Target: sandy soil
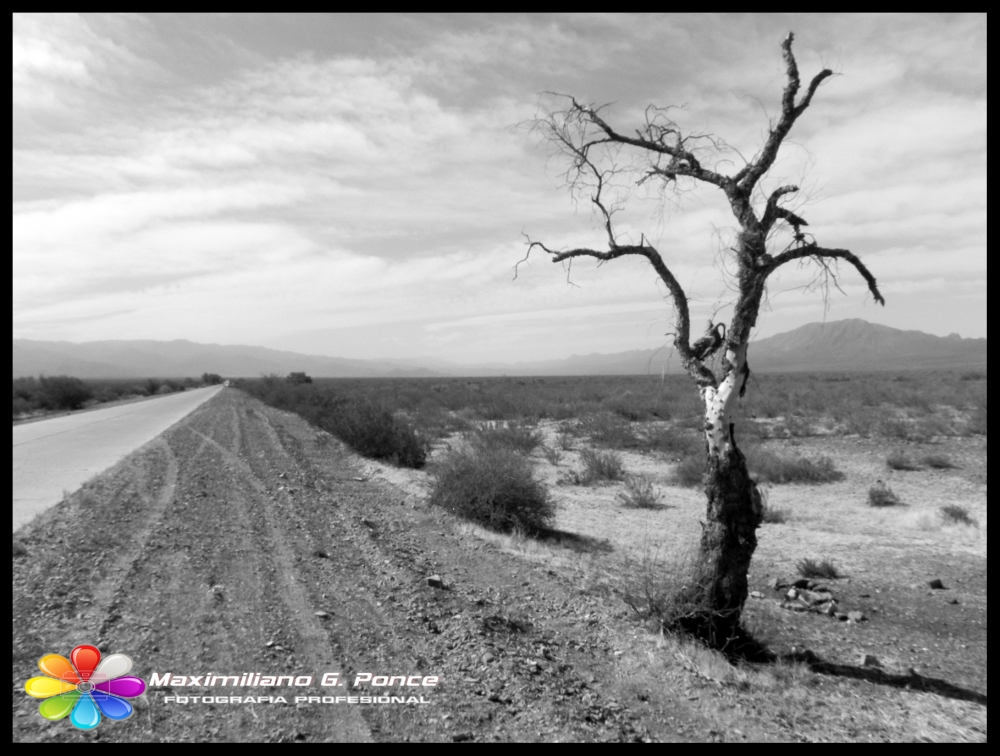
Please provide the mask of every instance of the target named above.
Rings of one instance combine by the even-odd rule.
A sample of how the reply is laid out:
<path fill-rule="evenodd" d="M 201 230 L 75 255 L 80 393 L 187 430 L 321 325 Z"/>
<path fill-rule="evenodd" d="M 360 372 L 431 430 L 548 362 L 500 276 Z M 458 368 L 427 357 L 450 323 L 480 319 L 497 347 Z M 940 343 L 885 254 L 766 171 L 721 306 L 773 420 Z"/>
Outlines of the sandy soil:
<path fill-rule="evenodd" d="M 645 556 L 670 564 L 696 543 L 703 504 L 699 492 L 670 486 L 671 462 L 655 455 L 623 453 L 627 470 L 654 478 L 665 506 L 656 510 L 624 510 L 615 498 L 622 484 L 586 487 L 556 483 L 578 461 L 572 449 L 555 466 L 536 451 L 537 467 L 559 502 L 557 527 L 578 537 L 549 544 L 487 533 L 427 507 L 430 474 L 361 460 L 299 419 L 226 389 L 187 419 L 14 535 L 13 581 L 14 741 L 111 741 L 538 740 L 780 740 L 986 740 L 986 440 L 951 439 L 944 448 L 963 465 L 956 470 L 897 473 L 884 468 L 885 445 L 849 439 L 803 439 L 797 451 L 832 456 L 847 479 L 825 486 L 774 486 L 768 502 L 792 513 L 786 524 L 763 525 L 750 582 L 762 597 L 751 599 L 745 617 L 784 659 L 777 665 L 731 667 L 720 655 L 665 637 L 633 616 L 620 594 Z M 226 705 L 183 706 L 164 703 L 171 690 L 153 689 L 138 703 L 136 715 L 85 734 L 41 718 L 22 688 L 42 653 L 67 651 L 81 641 L 133 655 L 142 677 L 155 672 L 236 674 L 249 670 L 318 675 L 324 672 L 439 675 L 443 679 L 424 706 Z M 795 577 L 794 563 L 804 557 L 830 557 L 846 575 L 829 583 L 842 606 L 868 615 L 861 624 L 780 609 L 772 577 Z M 875 511 L 866 505 L 867 488 L 878 477 L 890 483 L 907 506 Z M 935 513 L 947 501 L 966 505 L 980 527 L 942 526 Z M 865 667 L 858 659 L 864 653 L 877 656 L 882 667 Z M 931 591 L 926 582 L 940 576 L 948 590 Z M 429 586 L 430 576 L 440 576 L 444 588 Z"/>

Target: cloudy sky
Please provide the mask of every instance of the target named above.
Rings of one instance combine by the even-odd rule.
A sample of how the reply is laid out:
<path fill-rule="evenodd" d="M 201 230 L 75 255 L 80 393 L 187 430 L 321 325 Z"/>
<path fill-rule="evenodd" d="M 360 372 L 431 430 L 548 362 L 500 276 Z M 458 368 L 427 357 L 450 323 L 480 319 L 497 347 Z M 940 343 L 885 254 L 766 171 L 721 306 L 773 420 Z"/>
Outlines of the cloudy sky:
<path fill-rule="evenodd" d="M 341 16 L 13 16 L 13 337 L 75 341 L 148 338 L 259 345 L 346 357 L 434 357 L 463 362 L 533 360 L 667 345 L 671 309 L 647 262 L 626 258 L 600 267 L 578 260 L 569 286 L 563 268 L 535 254 L 513 280 L 513 265 L 525 255 L 524 233 L 553 246 L 600 246 L 605 240 L 585 200 L 577 203 L 561 184 L 565 164 L 522 124 L 550 103 L 541 92 L 567 92 L 588 103 L 611 103 L 607 117 L 624 133 L 639 127 L 646 104 L 677 105 L 673 118 L 686 130 L 717 135 L 732 147 L 711 162 L 734 173 L 762 142 L 785 85 L 780 43 L 790 29 L 804 81 L 826 66 L 834 70 L 796 126 L 763 187 L 795 182 L 804 189 L 793 201 L 821 245 L 852 249 L 878 278 L 888 306 L 878 307 L 849 267 L 828 299 L 809 287 L 814 270 L 790 268 L 771 280 L 769 306 L 757 322 L 760 337 L 816 321 L 855 317 L 939 335 L 986 336 L 986 16 L 977 16 Z M 732 305 L 722 254 L 732 239 L 734 220 L 717 189 L 706 185 L 657 202 L 656 195 L 634 197 L 619 227 L 625 238 L 652 240 L 688 293 L 697 322 Z"/>

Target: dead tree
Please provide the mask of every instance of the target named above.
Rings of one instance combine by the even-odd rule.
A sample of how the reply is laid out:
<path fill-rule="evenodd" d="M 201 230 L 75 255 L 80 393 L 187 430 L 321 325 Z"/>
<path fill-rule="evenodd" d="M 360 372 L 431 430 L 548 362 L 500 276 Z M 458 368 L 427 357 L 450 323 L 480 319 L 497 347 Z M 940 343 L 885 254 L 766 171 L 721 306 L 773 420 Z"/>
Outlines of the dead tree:
<path fill-rule="evenodd" d="M 631 135 L 618 131 L 606 119 L 605 108 L 584 105 L 571 96 L 555 95 L 566 107 L 547 110 L 530 125 L 570 160 L 566 182 L 574 192 L 586 191 L 607 236 L 607 249 L 555 249 L 529 238 L 525 261 L 537 247 L 556 263 L 586 256 L 604 262 L 630 255 L 645 257 L 667 289 L 674 308 L 673 343 L 684 368 L 698 386 L 705 410 L 706 467 L 703 479 L 708 506 L 699 549 L 698 579 L 688 591 L 684 605 L 697 608 L 680 622 L 718 648 L 740 637 L 739 619 L 748 593 L 747 577 L 762 516 L 760 498 L 736 442 L 733 411 L 748 378 L 747 348 L 770 274 L 792 261 L 816 262 L 822 283 L 836 282 L 837 262 L 850 263 L 865 280 L 876 303 L 885 304 L 872 274 L 852 251 L 821 246 L 803 230 L 809 224 L 782 203 L 800 188 L 784 184 L 764 194 L 760 186 L 797 119 L 809 106 L 820 84 L 833 74 L 826 68 L 813 77 L 803 95 L 797 99 L 801 84 L 790 33 L 781 45 L 787 76 L 779 113 L 758 153 L 732 176 L 717 170 L 724 144 L 709 135 L 684 134 L 663 108 L 648 107 L 644 124 Z M 728 329 L 711 323 L 704 336 L 691 343 L 688 298 L 663 256 L 643 236 L 638 243 L 620 244 L 613 217 L 623 208 L 621 176 L 630 176 L 630 186 L 662 181 L 661 187 L 712 185 L 724 193 L 740 227 L 730 251 L 735 265 L 736 302 Z M 785 228 L 789 242 L 782 250 L 769 253 L 768 248 Z M 708 361 L 721 350 L 721 358 L 715 372 Z"/>

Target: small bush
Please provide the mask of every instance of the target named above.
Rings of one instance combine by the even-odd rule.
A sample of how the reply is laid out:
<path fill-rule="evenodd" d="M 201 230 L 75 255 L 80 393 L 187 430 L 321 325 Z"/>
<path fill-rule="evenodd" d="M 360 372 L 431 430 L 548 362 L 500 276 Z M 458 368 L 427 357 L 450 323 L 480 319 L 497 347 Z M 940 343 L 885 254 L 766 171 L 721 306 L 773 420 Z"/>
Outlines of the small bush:
<path fill-rule="evenodd" d="M 960 524 L 974 526 L 978 526 L 978 522 L 970 516 L 967 508 L 959 505 L 952 504 L 943 506 L 938 510 L 945 523 L 954 524 Z"/>
<path fill-rule="evenodd" d="M 627 575 L 622 585 L 621 598 L 641 619 L 655 621 L 659 630 L 693 638 L 718 646 L 724 641 L 716 635 L 715 627 L 729 627 L 732 613 L 713 609 L 710 603 L 714 588 L 712 575 L 693 553 L 687 552 L 675 557 L 668 563 L 660 560 L 655 553 L 651 556 L 648 549 L 644 549 L 640 564 L 626 562 Z"/>
<path fill-rule="evenodd" d="M 640 434 L 638 447 L 645 449 L 658 451 L 678 460 L 691 456 L 700 456 L 704 454 L 705 448 L 704 434 L 683 429 L 669 428 L 659 425 L 648 425 Z"/>
<path fill-rule="evenodd" d="M 429 444 L 412 427 L 396 419 L 388 410 L 370 401 L 343 404 L 331 410 L 317 409 L 308 419 L 339 438 L 360 454 L 377 459 L 386 459 L 400 466 L 419 469 L 425 465 Z"/>
<path fill-rule="evenodd" d="M 957 467 L 950 457 L 944 454 L 934 454 L 933 453 L 924 456 L 921 461 L 926 465 L 932 468 L 941 469 L 951 469 Z"/>
<path fill-rule="evenodd" d="M 38 408 L 37 404 L 25 398 L 15 396 L 13 399 L 13 419 L 17 419 L 22 415 L 30 413 Z"/>
<path fill-rule="evenodd" d="M 757 448 L 748 454 L 748 468 L 755 474 L 760 482 L 769 482 L 774 484 L 795 483 L 819 484 L 843 480 L 846 475 L 834 468 L 833 462 L 829 457 L 823 456 L 816 459 L 783 457 L 771 451 Z"/>
<path fill-rule="evenodd" d="M 571 427 L 564 427 L 556 434 L 556 442 L 559 448 L 563 450 L 572 450 L 575 443 L 575 437 Z"/>
<path fill-rule="evenodd" d="M 868 494 L 869 506 L 878 507 L 896 506 L 902 503 L 896 494 L 883 482 L 880 480 L 870 487 Z"/>
<path fill-rule="evenodd" d="M 706 462 L 704 456 L 689 456 L 682 459 L 675 469 L 673 475 L 674 482 L 678 485 L 686 487 L 696 487 L 703 484 L 703 477 Z"/>
<path fill-rule="evenodd" d="M 94 395 L 92 389 L 79 379 L 68 376 L 55 376 L 49 377 L 41 376 L 40 381 L 40 398 L 42 405 L 49 409 L 59 409 L 74 410 L 79 408 Z"/>
<path fill-rule="evenodd" d="M 604 480 L 611 481 L 616 481 L 624 479 L 625 475 L 624 465 L 621 456 L 615 451 L 597 451 L 586 449 L 579 454 L 584 467 L 580 479 L 584 485 Z"/>
<path fill-rule="evenodd" d="M 654 488 L 652 482 L 647 476 L 637 475 L 628 475 L 625 479 L 625 489 L 618 494 L 618 499 L 626 508 L 656 509 L 660 507 L 660 492 Z"/>
<path fill-rule="evenodd" d="M 284 379 L 289 383 L 295 385 L 310 384 L 313 382 L 311 377 L 304 372 L 292 372 Z"/>
<path fill-rule="evenodd" d="M 618 415 L 607 412 L 597 414 L 589 416 L 580 421 L 577 427 L 580 432 L 589 436 L 592 443 L 601 447 L 621 449 L 638 446 L 639 441 L 630 423 Z"/>
<path fill-rule="evenodd" d="M 910 471 L 919 469 L 919 466 L 902 451 L 897 450 L 893 452 L 887 457 L 886 464 L 890 469 L 899 470 Z"/>
<path fill-rule="evenodd" d="M 827 558 L 820 561 L 806 558 L 797 563 L 797 570 L 802 577 L 811 578 L 832 579 L 840 577 L 840 574 L 833 562 Z"/>
<path fill-rule="evenodd" d="M 542 443 L 542 433 L 525 424 L 513 422 L 487 422 L 474 433 L 477 442 L 492 446 L 501 446 L 528 454 Z"/>
<path fill-rule="evenodd" d="M 548 462 L 554 466 L 558 466 L 562 458 L 562 453 L 558 447 L 550 446 L 543 446 L 542 448 L 543 454 Z"/>
<path fill-rule="evenodd" d="M 521 531 L 532 534 L 548 527 L 554 517 L 555 508 L 543 483 L 536 478 L 530 461 L 514 450 L 500 446 L 492 447 L 472 443 L 463 445 L 451 452 L 442 462 L 435 473 L 435 483 L 430 497 L 431 502 L 459 516 L 499 532 Z"/>
<path fill-rule="evenodd" d="M 787 522 L 790 518 L 790 510 L 783 508 L 771 507 L 765 503 L 762 509 L 762 523 L 779 524 Z"/>

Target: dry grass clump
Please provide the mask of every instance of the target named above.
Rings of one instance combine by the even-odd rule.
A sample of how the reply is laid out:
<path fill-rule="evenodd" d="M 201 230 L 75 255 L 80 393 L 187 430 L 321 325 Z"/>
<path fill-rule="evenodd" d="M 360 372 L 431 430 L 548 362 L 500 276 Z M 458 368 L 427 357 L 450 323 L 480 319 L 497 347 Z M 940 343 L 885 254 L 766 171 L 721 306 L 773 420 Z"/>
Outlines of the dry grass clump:
<path fill-rule="evenodd" d="M 820 561 L 807 558 L 800 560 L 797 564 L 797 570 L 802 577 L 810 578 L 833 579 L 841 577 L 841 576 L 834 563 L 829 559 L 824 559 Z"/>
<path fill-rule="evenodd" d="M 703 484 L 703 476 L 706 464 L 704 456 L 689 456 L 682 459 L 675 468 L 673 474 L 673 482 L 678 485 L 686 487 L 696 487 Z"/>
<path fill-rule="evenodd" d="M 500 446 L 528 454 L 542 444 L 543 437 L 540 431 L 525 423 L 512 421 L 492 421 L 483 424 L 472 434 L 488 446 Z"/>
<path fill-rule="evenodd" d="M 542 452 L 547 461 L 554 466 L 558 466 L 562 458 L 562 451 L 556 446 L 542 445 Z"/>
<path fill-rule="evenodd" d="M 960 524 L 978 527 L 978 521 L 971 517 L 967 508 L 963 506 L 954 504 L 950 504 L 940 507 L 939 512 L 943 521 L 947 524 Z"/>
<path fill-rule="evenodd" d="M 705 443 L 704 434 L 688 429 L 649 424 L 639 435 L 638 448 L 646 450 L 663 452 L 675 460 L 693 456 L 698 457 L 705 455 Z"/>
<path fill-rule="evenodd" d="M 958 467 L 948 455 L 937 453 L 930 453 L 921 458 L 922 463 L 932 468 L 939 469 L 950 469 Z"/>
<path fill-rule="evenodd" d="M 870 487 L 868 494 L 869 505 L 875 507 L 897 506 L 903 504 L 898 497 L 883 481 L 880 480 Z"/>
<path fill-rule="evenodd" d="M 515 450 L 495 441 L 484 441 L 484 437 L 475 434 L 449 453 L 436 469 L 434 485 L 430 497 L 431 502 L 461 517 L 498 532 L 522 531 L 530 535 L 546 529 L 550 526 L 555 514 L 555 507 L 543 482 L 536 478 L 534 469 L 529 459 Z"/>
<path fill-rule="evenodd" d="M 787 522 L 791 516 L 790 510 L 786 508 L 782 508 L 772 507 L 765 503 L 762 509 L 763 514 L 762 519 L 762 523 L 779 524 Z"/>
<path fill-rule="evenodd" d="M 757 448 L 749 451 L 747 463 L 749 470 L 756 475 L 758 481 L 776 484 L 793 483 L 819 484 L 840 481 L 846 477 L 843 472 L 835 469 L 832 459 L 826 456 L 813 459 L 798 457 L 793 458 L 785 457 L 766 449 Z"/>
<path fill-rule="evenodd" d="M 915 462 L 907 455 L 903 451 L 897 450 L 889 454 L 886 460 L 886 465 L 891 469 L 905 471 L 911 471 L 919 469 L 919 465 Z"/>
<path fill-rule="evenodd" d="M 619 492 L 617 498 L 625 508 L 656 509 L 661 507 L 660 500 L 661 492 L 655 489 L 650 478 L 643 475 L 628 475 L 625 479 L 625 486 L 623 491 Z"/>
<path fill-rule="evenodd" d="M 639 442 L 631 423 L 619 415 L 609 412 L 602 412 L 584 417 L 575 427 L 578 432 L 589 436 L 592 443 L 598 446 L 617 449 L 630 448 L 637 446 Z"/>
<path fill-rule="evenodd" d="M 561 481 L 579 485 L 589 485 L 603 481 L 615 481 L 624 480 L 626 473 L 621 455 L 614 451 L 597 451 L 589 449 L 585 449 L 580 452 L 580 458 L 583 465 L 582 471 L 572 471 Z"/>

